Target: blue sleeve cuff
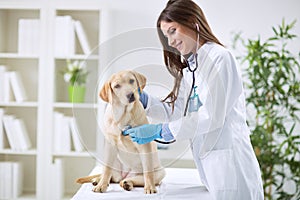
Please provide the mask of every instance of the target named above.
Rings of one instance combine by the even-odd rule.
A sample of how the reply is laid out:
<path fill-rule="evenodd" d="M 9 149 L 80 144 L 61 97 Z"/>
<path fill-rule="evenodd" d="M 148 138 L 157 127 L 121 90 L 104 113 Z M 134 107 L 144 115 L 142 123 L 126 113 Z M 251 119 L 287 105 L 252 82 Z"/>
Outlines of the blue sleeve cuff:
<path fill-rule="evenodd" d="M 174 137 L 170 130 L 168 126 L 168 124 L 162 124 L 162 130 L 161 134 L 162 138 L 166 141 L 169 141 L 174 140 Z"/>
<path fill-rule="evenodd" d="M 147 108 L 148 100 L 148 96 L 146 92 L 142 92 L 141 94 L 140 92 L 140 100 L 145 110 L 146 106 Z"/>

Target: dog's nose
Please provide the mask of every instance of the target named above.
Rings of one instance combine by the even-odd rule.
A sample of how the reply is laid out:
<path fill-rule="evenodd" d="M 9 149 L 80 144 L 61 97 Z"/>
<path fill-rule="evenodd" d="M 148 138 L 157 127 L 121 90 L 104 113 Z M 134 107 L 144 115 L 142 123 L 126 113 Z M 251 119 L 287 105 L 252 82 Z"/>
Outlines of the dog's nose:
<path fill-rule="evenodd" d="M 134 93 L 132 92 L 128 94 L 127 93 L 127 98 L 129 102 L 130 103 L 134 101 L 135 101 Z"/>

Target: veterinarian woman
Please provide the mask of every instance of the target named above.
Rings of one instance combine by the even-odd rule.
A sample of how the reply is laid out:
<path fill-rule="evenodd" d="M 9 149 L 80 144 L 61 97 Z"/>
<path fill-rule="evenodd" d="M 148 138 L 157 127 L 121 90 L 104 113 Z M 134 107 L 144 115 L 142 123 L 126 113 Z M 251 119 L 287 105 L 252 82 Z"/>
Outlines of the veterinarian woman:
<path fill-rule="evenodd" d="M 262 183 L 259 165 L 250 142 L 250 132 L 246 122 L 245 100 L 241 76 L 233 56 L 220 42 L 213 34 L 200 7 L 191 0 L 170 0 L 160 15 L 157 22 L 157 29 L 163 48 L 164 60 L 168 70 L 175 80 L 173 90 L 163 102 L 145 93 L 141 93 L 141 100 L 149 117 L 161 120 L 162 124 L 151 124 L 135 127 L 124 132 L 130 135 L 133 141 L 142 144 L 159 139 L 167 141 L 188 139 L 191 143 L 191 149 L 201 179 L 209 191 L 216 200 L 263 200 L 263 194 Z"/>

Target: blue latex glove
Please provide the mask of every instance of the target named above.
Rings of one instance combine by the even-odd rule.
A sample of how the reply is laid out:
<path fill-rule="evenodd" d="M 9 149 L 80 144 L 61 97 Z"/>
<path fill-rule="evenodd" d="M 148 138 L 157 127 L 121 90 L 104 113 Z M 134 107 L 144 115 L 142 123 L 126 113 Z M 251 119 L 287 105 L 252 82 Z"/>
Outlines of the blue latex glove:
<path fill-rule="evenodd" d="M 152 124 L 146 124 L 139 126 L 123 131 L 122 135 L 130 135 L 132 141 L 136 142 L 139 144 L 145 144 L 150 142 L 158 138 L 162 138 L 161 134 L 162 128 L 162 124 L 156 124 L 158 125 Z"/>
<path fill-rule="evenodd" d="M 148 96 L 146 92 L 140 92 L 140 89 L 139 91 L 140 99 L 139 99 L 142 104 L 144 108 L 144 110 L 147 106 L 148 100 Z"/>
<path fill-rule="evenodd" d="M 174 138 L 171 132 L 168 127 L 168 124 L 147 124 L 139 126 L 123 131 L 122 134 L 125 135 L 130 135 L 132 141 L 136 142 L 139 144 L 145 144 L 150 142 L 154 140 L 159 138 L 159 139 L 163 138 L 165 141 L 169 141 L 174 139 Z"/>

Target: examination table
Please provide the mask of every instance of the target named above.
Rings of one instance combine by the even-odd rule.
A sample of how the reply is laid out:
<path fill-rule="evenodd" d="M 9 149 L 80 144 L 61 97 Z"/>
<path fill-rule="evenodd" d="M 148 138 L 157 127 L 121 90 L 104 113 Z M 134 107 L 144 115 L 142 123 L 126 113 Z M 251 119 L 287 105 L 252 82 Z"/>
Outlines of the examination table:
<path fill-rule="evenodd" d="M 208 192 L 203 184 L 201 184 L 199 176 L 196 169 L 180 168 L 166 168 L 166 175 L 162 182 L 160 186 L 157 186 L 158 194 L 144 194 L 144 190 L 143 187 L 136 187 L 131 191 L 126 191 L 117 184 L 110 184 L 110 185 L 106 193 L 96 193 L 91 191 L 93 187 L 91 183 L 84 183 L 73 197 L 72 200 L 119 200 L 123 199 L 138 200 L 144 199 L 155 200 L 178 200 L 189 199 L 191 200 L 196 199 L 207 200 L 211 200 L 212 198 Z M 96 167 L 90 174 L 95 174 L 100 173 L 100 168 Z"/>

